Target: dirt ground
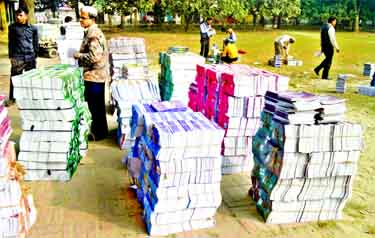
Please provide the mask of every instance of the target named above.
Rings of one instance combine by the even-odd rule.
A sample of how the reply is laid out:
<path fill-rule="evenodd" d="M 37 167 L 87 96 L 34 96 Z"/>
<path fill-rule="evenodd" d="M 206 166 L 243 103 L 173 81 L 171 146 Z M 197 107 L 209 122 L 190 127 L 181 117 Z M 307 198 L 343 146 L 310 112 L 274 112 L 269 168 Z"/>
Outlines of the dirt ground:
<path fill-rule="evenodd" d="M 102 141 L 89 144 L 89 151 L 87 157 L 83 159 L 76 173 L 70 182 L 65 183 L 55 182 L 32 182 L 26 183 L 34 197 L 38 213 L 38 219 L 29 236 L 33 238 L 67 238 L 96 237 L 100 238 L 147 237 L 142 220 L 142 211 L 135 198 L 135 194 L 128 187 L 129 183 L 127 175 L 121 163 L 124 152 L 119 149 L 115 141 L 115 131 L 116 125 L 115 118 L 108 116 L 112 137 Z M 169 237 L 194 237 L 198 238 L 219 237 L 255 237 L 259 238 L 264 237 L 294 238 L 307 237 L 311 238 L 326 237 L 374 237 L 375 229 L 373 218 L 375 210 L 368 207 L 363 207 L 355 201 L 346 214 L 343 221 L 288 225 L 266 225 L 256 211 L 254 202 L 247 196 L 250 181 L 248 174 L 223 176 L 222 187 L 223 202 L 216 215 L 217 225 L 213 228 L 172 235 Z M 0 93 L 8 94 L 10 65 L 6 55 L 0 54 Z M 21 120 L 16 106 L 11 106 L 8 111 L 12 121 L 13 132 L 12 139 L 18 142 L 21 132 Z M 58 61 L 40 58 L 38 62 L 38 66 L 56 63 Z M 356 195 L 356 201 L 361 200 L 361 196 Z M 367 214 L 359 214 L 359 210 Z M 359 218 L 361 222 L 354 224 Z"/>

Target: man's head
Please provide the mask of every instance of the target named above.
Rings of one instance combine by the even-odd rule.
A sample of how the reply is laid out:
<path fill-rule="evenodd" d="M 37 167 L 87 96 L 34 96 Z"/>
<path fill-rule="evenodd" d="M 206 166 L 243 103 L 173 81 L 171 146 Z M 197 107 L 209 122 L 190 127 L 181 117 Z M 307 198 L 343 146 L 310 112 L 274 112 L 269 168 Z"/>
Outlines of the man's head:
<path fill-rule="evenodd" d="M 29 12 L 27 8 L 22 6 L 18 8 L 15 13 L 16 13 L 16 22 L 22 24 L 27 24 L 28 20 L 28 14 Z"/>
<path fill-rule="evenodd" d="M 334 16 L 332 16 L 328 18 L 328 23 L 332 24 L 331 25 L 335 27 L 337 22 L 337 18 Z"/>
<path fill-rule="evenodd" d="M 212 23 L 212 19 L 213 21 L 212 17 L 208 17 L 207 20 L 206 20 L 208 25 L 211 25 Z"/>
<path fill-rule="evenodd" d="M 296 41 L 294 37 L 290 37 L 289 42 L 290 43 L 292 44 L 296 42 L 294 41 Z"/>
<path fill-rule="evenodd" d="M 233 29 L 232 28 L 228 28 L 227 31 L 228 34 L 232 34 L 233 33 Z"/>
<path fill-rule="evenodd" d="M 85 6 L 81 9 L 80 14 L 80 23 L 83 28 L 87 28 L 94 24 L 95 24 L 96 19 L 97 15 L 98 14 L 96 9 L 93 7 L 89 6 Z"/>
<path fill-rule="evenodd" d="M 72 21 L 74 19 L 70 16 L 66 16 L 64 20 L 65 23 L 68 23 Z"/>

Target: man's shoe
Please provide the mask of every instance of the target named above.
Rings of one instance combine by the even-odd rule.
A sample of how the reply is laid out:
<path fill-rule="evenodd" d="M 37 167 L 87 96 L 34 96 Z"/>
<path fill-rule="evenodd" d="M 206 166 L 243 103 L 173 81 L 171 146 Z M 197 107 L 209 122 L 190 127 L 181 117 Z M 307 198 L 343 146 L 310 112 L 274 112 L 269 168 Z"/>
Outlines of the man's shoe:
<path fill-rule="evenodd" d="M 15 104 L 15 99 L 9 99 L 5 101 L 4 105 L 7 107 L 9 107 Z"/>
<path fill-rule="evenodd" d="M 317 76 L 319 76 L 319 72 L 316 68 L 313 70 Z"/>

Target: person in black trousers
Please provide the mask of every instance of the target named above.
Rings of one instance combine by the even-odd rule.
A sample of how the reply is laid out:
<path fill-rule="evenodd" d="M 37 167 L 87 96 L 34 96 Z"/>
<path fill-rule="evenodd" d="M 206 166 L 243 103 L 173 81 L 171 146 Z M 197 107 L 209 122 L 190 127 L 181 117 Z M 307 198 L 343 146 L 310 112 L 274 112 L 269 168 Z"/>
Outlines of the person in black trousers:
<path fill-rule="evenodd" d="M 8 53 L 11 64 L 11 76 L 19 75 L 26 71 L 36 68 L 36 60 L 39 48 L 38 39 L 38 32 L 36 27 L 28 23 L 28 9 L 22 6 L 16 10 L 16 22 L 9 26 L 8 35 Z M 13 85 L 10 79 L 10 84 L 9 95 L 8 99 L 5 105 L 8 106 L 14 104 L 15 100 L 13 93 Z"/>
<path fill-rule="evenodd" d="M 336 23 L 337 21 L 336 17 L 332 16 L 328 19 L 328 22 L 324 24 L 321 28 L 321 50 L 323 54 L 324 52 L 325 58 L 321 63 L 321 64 L 314 69 L 315 74 L 319 76 L 321 69 L 323 69 L 322 79 L 324 79 L 328 80 L 329 72 L 330 68 L 331 68 L 334 51 L 336 50 L 337 54 L 340 50 L 339 47 L 336 41 L 335 30 Z"/>
<path fill-rule="evenodd" d="M 210 41 L 210 37 L 214 35 L 216 33 L 214 29 L 213 29 L 211 25 L 212 23 L 212 19 L 210 16 L 206 21 L 201 23 L 200 26 L 200 42 L 201 46 L 200 55 L 206 58 L 208 57 L 209 47 Z"/>

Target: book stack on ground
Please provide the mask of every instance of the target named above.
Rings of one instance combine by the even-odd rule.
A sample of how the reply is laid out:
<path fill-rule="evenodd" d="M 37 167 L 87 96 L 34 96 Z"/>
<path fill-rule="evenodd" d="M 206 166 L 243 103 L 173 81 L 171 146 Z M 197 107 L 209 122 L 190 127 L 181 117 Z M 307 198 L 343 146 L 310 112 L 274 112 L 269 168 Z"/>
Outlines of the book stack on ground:
<path fill-rule="evenodd" d="M 364 65 L 363 74 L 364 76 L 368 76 L 368 77 L 372 78 L 375 72 L 375 63 L 365 63 Z"/>
<path fill-rule="evenodd" d="M 110 58 L 110 66 L 111 76 L 113 80 L 119 80 L 124 78 L 124 71 L 127 72 L 127 68 L 129 67 L 133 68 L 130 70 L 134 71 L 134 68 L 139 68 L 138 71 L 147 71 L 148 62 L 147 57 L 145 43 L 143 38 L 116 37 L 115 38 L 111 38 L 108 42 Z"/>
<path fill-rule="evenodd" d="M 208 119 L 213 120 L 219 124 L 226 132 L 223 142 L 222 155 L 223 155 L 222 172 L 226 174 L 245 172 L 250 172 L 253 164 L 253 160 L 249 151 L 251 151 L 251 141 L 257 130 L 260 126 L 260 114 L 264 105 L 264 95 L 267 90 L 277 91 L 282 90 L 286 90 L 288 86 L 288 78 L 259 69 L 250 67 L 245 65 L 235 64 L 231 65 L 218 66 L 206 65 L 197 65 L 197 73 L 196 82 L 191 85 L 189 106 L 196 111 L 201 111 Z"/>
<path fill-rule="evenodd" d="M 337 120 L 331 119 L 329 123 L 322 121 L 315 121 L 311 119 L 312 115 L 305 113 L 317 107 L 319 102 L 324 107 L 328 101 L 336 104 L 336 111 L 331 107 L 329 112 L 342 112 L 342 102 L 331 97 L 327 98 L 305 93 L 286 92 L 266 98 L 266 105 L 262 115 L 262 126 L 258 131 L 253 141 L 254 168 L 251 177 L 252 185 L 249 192 L 256 203 L 257 209 L 267 223 L 293 223 L 341 219 L 344 206 L 352 194 L 352 185 L 357 169 L 357 165 L 362 147 L 362 130 L 359 124 L 344 122 L 340 116 Z M 292 120 L 292 109 L 296 115 L 300 110 L 305 110 L 302 117 L 295 115 Z M 288 116 L 277 113 L 281 111 L 288 112 Z M 325 124 L 313 124 L 317 122 Z"/>
<path fill-rule="evenodd" d="M 37 213 L 33 202 L 33 198 L 22 183 L 25 172 L 22 166 L 16 160 L 16 153 L 13 142 L 8 141 L 9 138 L 12 131 L 9 119 L 7 115 L 7 109 L 2 105 L 6 96 L 0 96 L 0 143 L 0 222 L 0 237 L 25 237 L 35 222 Z"/>
<path fill-rule="evenodd" d="M 84 35 L 84 31 L 80 24 L 72 23 L 70 23 L 65 26 L 66 32 L 65 36 L 61 37 L 57 40 L 56 41 L 57 45 L 57 49 L 61 65 L 62 64 L 68 64 L 74 66 L 78 66 L 78 64 L 77 60 L 73 58 L 74 53 L 79 52 L 82 42 Z"/>
<path fill-rule="evenodd" d="M 221 203 L 220 183 L 221 179 L 221 168 L 220 151 L 224 131 L 214 123 L 205 118 L 201 113 L 193 112 L 178 102 L 168 103 L 161 102 L 144 105 L 135 105 L 132 130 L 137 138 L 130 157 L 129 168 L 137 186 L 137 197 L 144 209 L 143 216 L 149 235 L 162 235 L 212 227 L 215 223 L 214 216 Z"/>
<path fill-rule="evenodd" d="M 54 65 L 40 69 L 36 69 L 25 72 L 24 74 L 12 77 L 12 81 L 14 86 L 14 92 L 18 107 L 21 115 L 23 132 L 20 139 L 20 151 L 18 159 L 20 163 L 24 166 L 27 172 L 25 176 L 25 180 L 53 180 L 66 181 L 70 179 L 76 170 L 80 161 L 85 154 L 88 148 L 88 143 L 87 141 L 91 123 L 91 115 L 87 104 L 84 100 L 84 85 L 82 77 L 82 70 L 68 65 Z"/>
<path fill-rule="evenodd" d="M 346 85 L 346 81 L 348 80 L 349 76 L 344 74 L 339 74 L 336 82 L 336 92 L 339 93 L 345 93 L 346 91 L 347 86 Z"/>
<path fill-rule="evenodd" d="M 176 100 L 182 101 L 187 106 L 189 99 L 188 95 L 190 84 L 195 81 L 196 73 L 196 64 L 205 64 L 205 58 L 193 53 L 186 50 L 186 47 L 172 47 L 166 52 L 161 52 L 159 62 L 161 66 L 161 71 L 159 83 L 161 98 L 163 101 Z"/>
<path fill-rule="evenodd" d="M 362 86 L 358 86 L 358 93 L 364 95 L 372 97 L 375 97 L 375 87 L 371 86 L 361 85 Z"/>

